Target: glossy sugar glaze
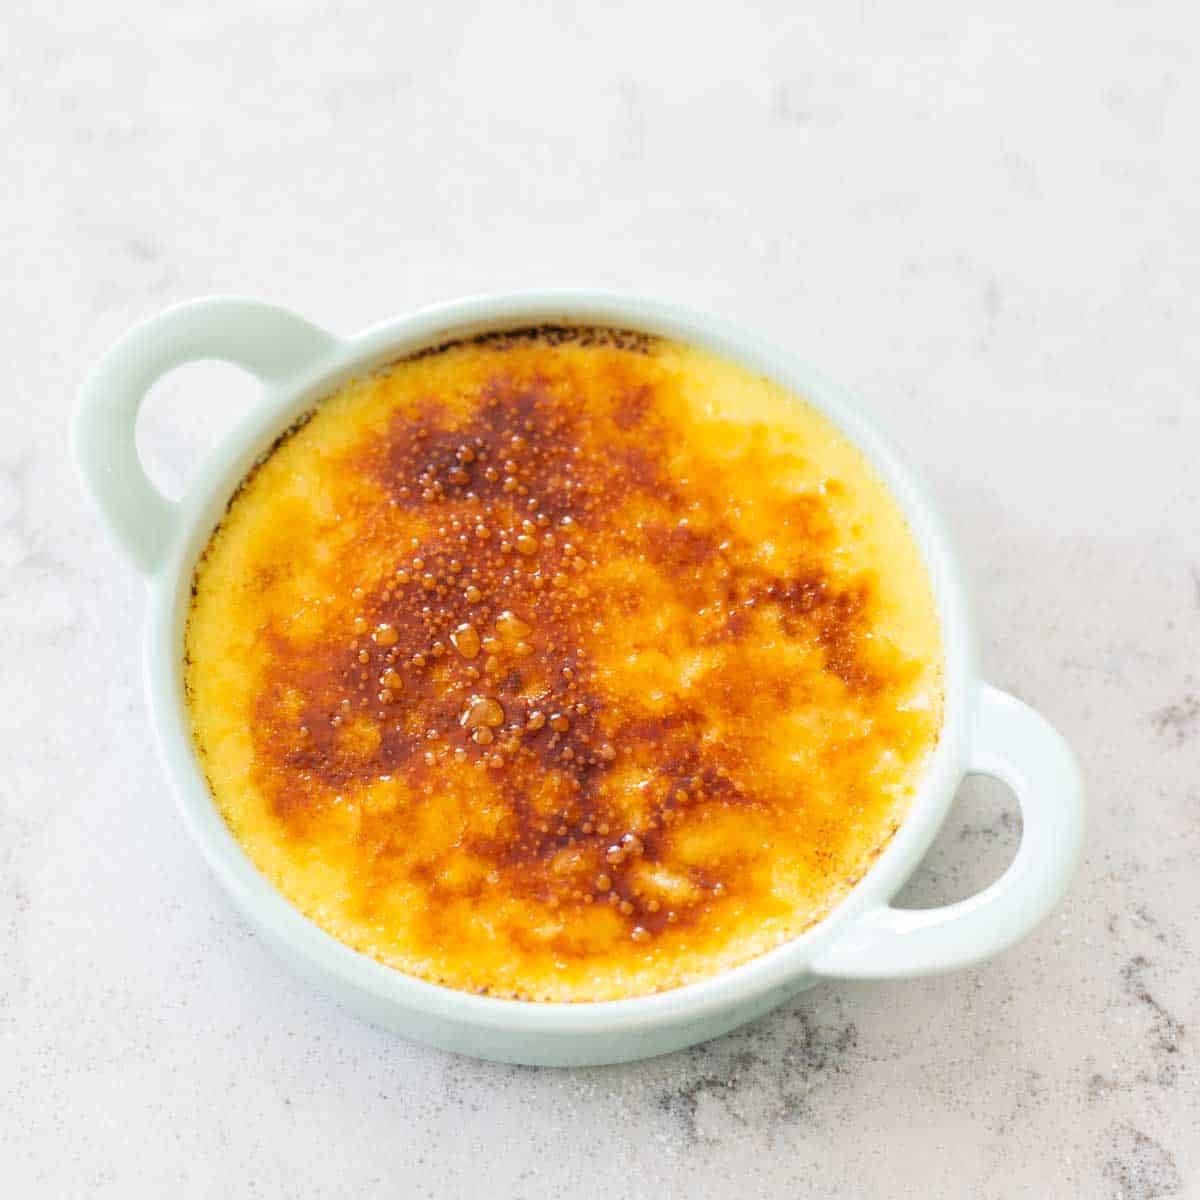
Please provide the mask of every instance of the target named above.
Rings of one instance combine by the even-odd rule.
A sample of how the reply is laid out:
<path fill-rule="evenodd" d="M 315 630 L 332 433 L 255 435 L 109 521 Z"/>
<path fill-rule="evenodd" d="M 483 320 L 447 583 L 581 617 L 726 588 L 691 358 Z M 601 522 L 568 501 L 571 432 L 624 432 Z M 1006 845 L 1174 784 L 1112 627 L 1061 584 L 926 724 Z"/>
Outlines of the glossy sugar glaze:
<path fill-rule="evenodd" d="M 937 739 L 941 716 L 941 646 L 929 582 L 903 517 L 865 459 L 819 414 L 777 385 L 697 349 L 619 331 L 544 329 L 476 339 L 407 360 L 340 390 L 278 445 L 239 490 L 199 565 L 187 635 L 187 683 L 197 747 L 220 811 L 254 862 L 293 903 L 334 936 L 396 968 L 452 987 L 535 1000 L 595 1000 L 646 994 L 717 973 L 810 927 L 863 873 L 897 827 Z"/>

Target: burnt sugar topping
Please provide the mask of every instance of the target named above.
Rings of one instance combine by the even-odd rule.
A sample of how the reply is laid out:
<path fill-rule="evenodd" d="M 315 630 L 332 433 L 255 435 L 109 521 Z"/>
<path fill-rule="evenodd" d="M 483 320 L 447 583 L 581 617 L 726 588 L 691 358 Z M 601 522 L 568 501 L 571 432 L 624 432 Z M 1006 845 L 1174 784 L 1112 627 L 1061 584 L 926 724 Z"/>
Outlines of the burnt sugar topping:
<path fill-rule="evenodd" d="M 528 999 L 605 999 L 660 990 L 727 968 L 805 929 L 867 868 L 898 823 L 940 727 L 940 650 L 930 588 L 903 520 L 864 460 L 817 414 L 770 383 L 700 351 L 614 330 L 524 331 L 445 347 L 345 387 L 281 444 L 242 486 L 198 567 L 187 641 L 187 679 L 197 745 L 220 810 L 257 865 L 296 905 L 336 936 L 398 968 L 454 987 Z"/>

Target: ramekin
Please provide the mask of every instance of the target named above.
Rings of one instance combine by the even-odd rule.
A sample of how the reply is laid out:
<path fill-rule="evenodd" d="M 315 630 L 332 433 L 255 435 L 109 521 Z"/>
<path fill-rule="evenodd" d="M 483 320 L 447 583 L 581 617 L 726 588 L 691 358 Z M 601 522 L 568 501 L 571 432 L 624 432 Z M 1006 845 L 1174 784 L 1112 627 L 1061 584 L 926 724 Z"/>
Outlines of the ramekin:
<path fill-rule="evenodd" d="M 968 595 L 945 528 L 923 486 L 846 392 L 790 354 L 723 321 L 675 306 L 623 295 L 588 291 L 548 291 L 478 296 L 425 308 L 343 340 L 288 311 L 249 299 L 216 296 L 173 307 L 135 327 L 99 362 L 82 389 L 71 435 L 80 473 L 108 526 L 147 581 L 144 682 L 160 756 L 190 833 L 244 917 L 291 967 L 354 1012 L 403 1036 L 471 1056 L 525 1064 L 570 1065 L 610 1063 L 657 1055 L 717 1036 L 754 1018 L 821 980 L 908 978 L 962 967 L 998 953 L 1029 932 L 1065 891 L 1083 838 L 1081 775 L 1068 745 L 1034 710 L 977 677 Z M 903 824 L 867 873 L 819 924 L 768 953 L 701 982 L 645 997 L 594 1003 L 532 1003 L 467 994 L 406 975 L 340 943 L 300 913 L 257 871 L 217 812 L 193 746 L 182 680 L 183 640 L 194 567 L 241 479 L 291 424 L 344 382 L 419 350 L 478 334 L 544 324 L 616 326 L 695 344 L 772 378 L 825 413 L 870 460 L 905 513 L 933 584 L 945 651 L 945 715 L 938 745 Z M 170 502 L 151 484 L 136 453 L 135 424 L 140 404 L 156 380 L 180 364 L 203 359 L 230 361 L 257 377 L 264 387 L 257 403 L 206 464 L 182 501 Z M 967 773 L 991 776 L 1010 786 L 1020 805 L 1024 831 L 1015 858 L 1000 878 L 970 899 L 931 910 L 899 910 L 888 903 L 921 862 Z"/>

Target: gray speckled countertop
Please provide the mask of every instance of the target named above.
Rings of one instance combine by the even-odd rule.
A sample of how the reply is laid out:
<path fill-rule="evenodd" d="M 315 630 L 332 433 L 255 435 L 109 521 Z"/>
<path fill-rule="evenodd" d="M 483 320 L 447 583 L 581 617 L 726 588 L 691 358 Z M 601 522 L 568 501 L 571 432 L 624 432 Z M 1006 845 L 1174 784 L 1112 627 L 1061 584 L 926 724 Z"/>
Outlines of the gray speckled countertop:
<path fill-rule="evenodd" d="M 1200 155 L 1200 30 L 1194 4 L 979 3 L 561 7 L 211 2 L 190 6 L 70 3 L 10 11 L 0 49 L 3 398 L 0 411 L 0 1191 L 6 1197 L 429 1196 L 1160 1197 L 1200 1195 L 1200 873 Z M 478 1064 L 407 1044 L 354 1020 L 286 973 L 234 915 L 178 821 L 152 750 L 140 687 L 141 586 L 86 508 L 66 454 L 64 423 L 86 366 L 130 323 L 170 302 L 210 291 L 241 291 L 287 304 L 341 333 L 439 297 L 546 283 L 605 285 L 685 300 L 759 328 L 857 389 L 933 484 L 975 578 L 986 673 L 1050 715 L 1081 753 L 1092 814 L 1084 862 L 1069 898 L 1030 940 L 977 970 L 909 984 L 823 987 L 724 1041 L 646 1064 L 565 1073 Z M 157 477 L 178 487 L 254 391 L 232 368 L 193 367 L 160 386 L 140 434 Z M 1000 788 L 973 785 L 904 899 L 921 905 L 966 895 L 1001 869 L 1017 838 L 1013 808 Z"/>

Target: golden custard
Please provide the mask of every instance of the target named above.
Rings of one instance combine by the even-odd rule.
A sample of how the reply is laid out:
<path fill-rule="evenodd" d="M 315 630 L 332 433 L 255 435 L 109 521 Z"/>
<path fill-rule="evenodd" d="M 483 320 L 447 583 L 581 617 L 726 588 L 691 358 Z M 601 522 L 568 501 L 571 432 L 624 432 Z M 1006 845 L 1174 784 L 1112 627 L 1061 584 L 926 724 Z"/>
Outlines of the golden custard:
<path fill-rule="evenodd" d="M 619 331 L 542 329 L 458 342 L 347 385 L 284 438 L 243 484 L 198 566 L 187 636 L 186 678 L 196 744 L 220 811 L 254 863 L 293 904 L 338 939 L 402 971 L 458 989 L 537 1000 L 599 1000 L 647 994 L 721 972 L 794 936 L 819 919 L 865 871 L 898 825 L 940 732 L 941 641 L 928 579 L 902 515 L 867 462 L 823 417 L 772 382 L 694 348 Z"/>

